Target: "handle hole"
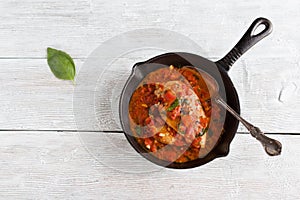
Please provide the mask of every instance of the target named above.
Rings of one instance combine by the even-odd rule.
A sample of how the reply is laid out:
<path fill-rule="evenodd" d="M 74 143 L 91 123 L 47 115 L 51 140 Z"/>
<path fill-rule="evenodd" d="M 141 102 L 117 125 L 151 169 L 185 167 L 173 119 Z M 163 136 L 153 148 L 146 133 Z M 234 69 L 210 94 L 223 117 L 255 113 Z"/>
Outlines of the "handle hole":
<path fill-rule="evenodd" d="M 254 37 L 260 34 L 267 28 L 265 24 L 260 24 L 252 31 L 251 36 Z"/>

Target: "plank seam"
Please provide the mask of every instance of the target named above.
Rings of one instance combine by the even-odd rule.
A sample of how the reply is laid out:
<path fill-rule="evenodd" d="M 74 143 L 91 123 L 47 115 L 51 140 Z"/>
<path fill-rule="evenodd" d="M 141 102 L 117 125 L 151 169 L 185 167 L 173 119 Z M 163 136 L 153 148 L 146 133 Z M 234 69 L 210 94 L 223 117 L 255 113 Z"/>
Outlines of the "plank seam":
<path fill-rule="evenodd" d="M 32 129 L 0 129 L 0 132 L 27 132 L 25 131 L 32 132 L 78 132 L 85 133 L 83 132 L 89 133 L 87 132 L 104 133 L 121 133 L 123 134 L 125 132 L 118 130 L 110 130 L 112 131 L 104 130 L 71 130 L 73 129 L 68 130 L 46 129 L 40 129 L 36 130 Z M 273 135 L 300 135 L 300 133 L 279 133 L 269 132 L 271 133 L 266 133 L 264 134 Z M 238 132 L 235 134 L 249 134 L 249 132 Z"/>

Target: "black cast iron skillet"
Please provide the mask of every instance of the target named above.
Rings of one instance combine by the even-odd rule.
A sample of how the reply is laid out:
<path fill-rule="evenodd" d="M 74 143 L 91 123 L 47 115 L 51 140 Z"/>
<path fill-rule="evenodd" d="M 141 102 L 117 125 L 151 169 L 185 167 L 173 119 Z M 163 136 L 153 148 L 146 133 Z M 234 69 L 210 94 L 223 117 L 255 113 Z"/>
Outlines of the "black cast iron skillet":
<path fill-rule="evenodd" d="M 238 95 L 232 82 L 227 73 L 236 60 L 252 46 L 272 32 L 272 24 L 268 19 L 262 18 L 257 18 L 251 25 L 243 36 L 230 52 L 217 62 L 213 62 L 198 55 L 184 52 L 175 52 L 159 55 L 144 62 L 136 63 L 133 68 L 132 73 L 126 83 L 120 98 L 120 118 L 122 127 L 126 137 L 135 150 L 150 161 L 162 166 L 172 168 L 190 168 L 199 166 L 211 161 L 216 158 L 228 155 L 229 151 L 229 146 L 238 128 L 238 120 L 227 112 L 224 125 L 224 131 L 215 147 L 203 158 L 199 158 L 195 160 L 183 163 L 171 163 L 157 158 L 147 152 L 136 140 L 132 134 L 129 121 L 128 112 L 129 101 L 134 91 L 147 74 L 160 68 L 172 65 L 177 66 L 192 66 L 203 70 L 214 78 L 219 85 L 219 96 L 227 100 L 227 104 L 238 113 L 240 113 L 240 107 Z M 262 31 L 254 35 L 255 30 L 261 25 L 265 25 Z"/>

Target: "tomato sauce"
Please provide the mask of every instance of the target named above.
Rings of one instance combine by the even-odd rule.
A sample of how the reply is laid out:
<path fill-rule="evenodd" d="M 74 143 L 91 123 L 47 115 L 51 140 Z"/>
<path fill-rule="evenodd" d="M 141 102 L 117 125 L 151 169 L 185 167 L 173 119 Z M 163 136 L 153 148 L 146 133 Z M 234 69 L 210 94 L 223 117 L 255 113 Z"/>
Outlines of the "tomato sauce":
<path fill-rule="evenodd" d="M 212 105 L 209 91 L 204 80 L 198 71 L 193 68 L 187 66 L 178 68 L 171 66 L 168 68 L 162 68 L 149 73 L 141 82 L 134 92 L 130 100 L 129 107 L 129 111 L 130 127 L 139 144 L 150 153 L 162 160 L 180 163 L 186 162 L 203 157 L 212 150 L 221 135 L 222 125 L 219 120 L 220 112 L 220 107 L 214 107 L 214 112 L 212 112 Z"/>

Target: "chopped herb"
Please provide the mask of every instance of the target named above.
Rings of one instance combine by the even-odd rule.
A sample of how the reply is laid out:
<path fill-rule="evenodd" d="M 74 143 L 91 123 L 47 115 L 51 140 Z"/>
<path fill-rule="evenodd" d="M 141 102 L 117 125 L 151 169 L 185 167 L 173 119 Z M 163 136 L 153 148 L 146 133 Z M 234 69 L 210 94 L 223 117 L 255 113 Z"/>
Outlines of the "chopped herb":
<path fill-rule="evenodd" d="M 204 128 L 206 129 L 202 129 L 202 131 L 197 135 L 202 136 L 208 131 L 208 128 Z"/>
<path fill-rule="evenodd" d="M 174 102 L 171 104 L 169 108 L 167 108 L 167 111 L 171 111 L 175 109 L 179 104 L 179 100 L 177 97 Z"/>

